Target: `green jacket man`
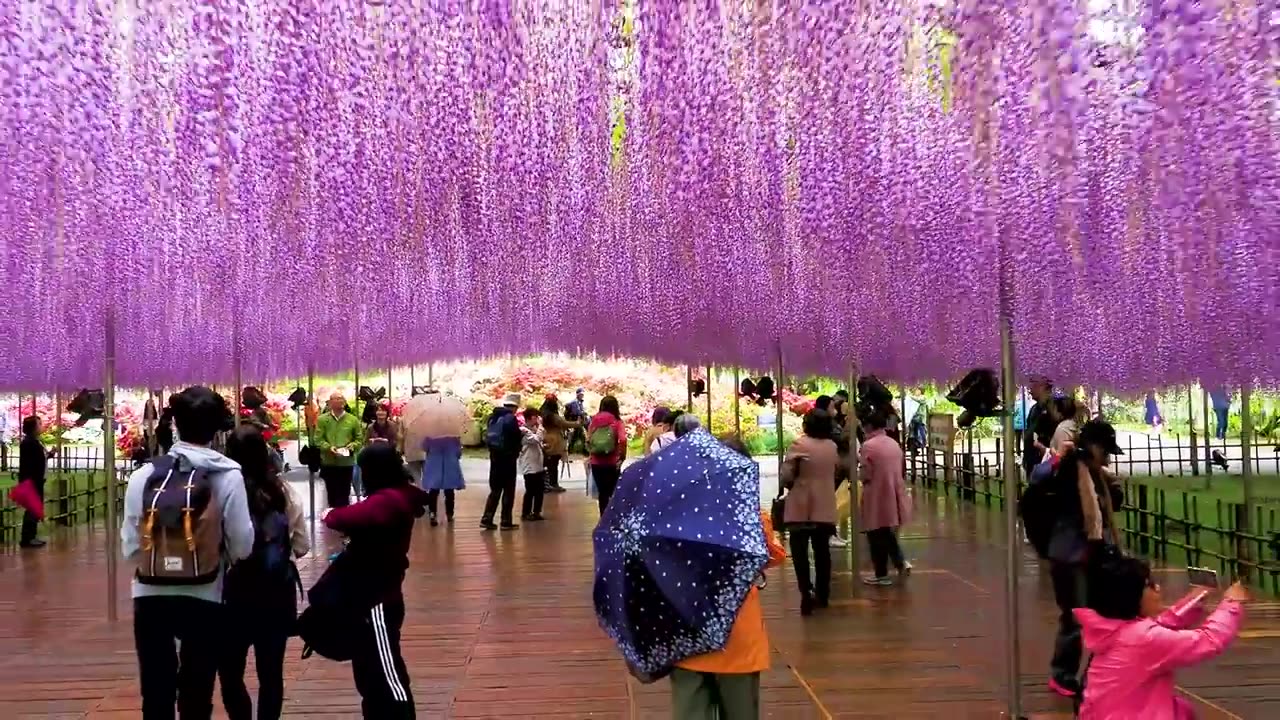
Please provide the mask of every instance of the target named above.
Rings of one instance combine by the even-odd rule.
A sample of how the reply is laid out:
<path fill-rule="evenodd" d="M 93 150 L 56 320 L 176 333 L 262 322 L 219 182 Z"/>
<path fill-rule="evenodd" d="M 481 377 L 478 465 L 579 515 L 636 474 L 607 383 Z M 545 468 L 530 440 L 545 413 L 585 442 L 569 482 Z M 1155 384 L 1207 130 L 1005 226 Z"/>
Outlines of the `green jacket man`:
<path fill-rule="evenodd" d="M 316 426 L 316 447 L 322 451 L 322 466 L 351 467 L 355 464 L 355 456 L 364 443 L 364 432 L 359 419 L 352 413 L 344 411 L 345 399 L 341 394 L 335 394 L 329 401 L 330 409 L 318 418 Z M 346 455 L 336 452 L 346 448 Z"/>

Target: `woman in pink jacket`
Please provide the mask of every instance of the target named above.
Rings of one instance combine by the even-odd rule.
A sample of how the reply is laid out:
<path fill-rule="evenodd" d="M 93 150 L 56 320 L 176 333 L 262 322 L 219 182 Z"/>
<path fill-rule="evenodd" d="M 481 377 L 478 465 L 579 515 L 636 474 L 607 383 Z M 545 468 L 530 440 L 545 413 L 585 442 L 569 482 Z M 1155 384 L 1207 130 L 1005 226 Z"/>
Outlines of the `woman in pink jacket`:
<path fill-rule="evenodd" d="M 1073 610 L 1083 630 L 1084 645 L 1092 654 L 1087 673 L 1084 700 L 1078 717 L 1082 720 L 1190 720 L 1196 716 L 1190 703 L 1176 694 L 1174 671 L 1212 658 L 1222 653 L 1239 633 L 1247 591 L 1238 583 L 1229 588 L 1212 614 L 1202 624 L 1204 591 L 1195 591 L 1170 608 L 1164 608 L 1149 566 L 1141 560 L 1122 557 L 1108 560 L 1096 569 L 1088 588 L 1090 609 L 1080 608 Z"/>
<path fill-rule="evenodd" d="M 886 433 L 887 411 L 879 409 L 863 422 L 866 435 L 860 449 L 862 492 L 860 515 L 861 527 L 866 534 L 875 575 L 863 577 L 862 581 L 869 585 L 884 586 L 891 585 L 892 581 L 888 574 L 890 560 L 902 576 L 909 573 L 912 565 L 904 559 L 896 534 L 898 528 L 909 522 L 911 509 L 903 475 L 903 453 L 899 444 Z"/>

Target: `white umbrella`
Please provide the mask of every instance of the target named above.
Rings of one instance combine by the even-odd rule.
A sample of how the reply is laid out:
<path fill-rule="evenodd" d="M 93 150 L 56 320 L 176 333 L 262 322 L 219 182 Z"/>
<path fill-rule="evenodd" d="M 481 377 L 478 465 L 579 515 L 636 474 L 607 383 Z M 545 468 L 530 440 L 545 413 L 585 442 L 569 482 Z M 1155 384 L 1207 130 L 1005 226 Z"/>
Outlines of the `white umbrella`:
<path fill-rule="evenodd" d="M 470 428 L 472 421 L 471 415 L 465 403 L 456 397 L 434 393 L 426 393 L 413 398 L 402 408 L 401 421 L 405 437 L 405 447 L 417 447 L 424 439 L 431 438 L 460 437 Z"/>

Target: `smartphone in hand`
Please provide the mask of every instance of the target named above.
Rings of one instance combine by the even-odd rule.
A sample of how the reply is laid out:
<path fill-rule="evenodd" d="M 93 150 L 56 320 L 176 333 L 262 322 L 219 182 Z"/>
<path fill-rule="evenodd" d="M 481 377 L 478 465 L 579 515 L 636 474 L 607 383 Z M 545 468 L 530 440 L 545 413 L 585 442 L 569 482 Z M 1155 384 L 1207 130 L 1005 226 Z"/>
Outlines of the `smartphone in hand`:
<path fill-rule="evenodd" d="M 1194 587 L 1210 588 L 1215 589 L 1219 587 L 1218 575 L 1216 571 L 1210 568 L 1200 567 L 1188 567 L 1187 570 L 1190 584 Z"/>

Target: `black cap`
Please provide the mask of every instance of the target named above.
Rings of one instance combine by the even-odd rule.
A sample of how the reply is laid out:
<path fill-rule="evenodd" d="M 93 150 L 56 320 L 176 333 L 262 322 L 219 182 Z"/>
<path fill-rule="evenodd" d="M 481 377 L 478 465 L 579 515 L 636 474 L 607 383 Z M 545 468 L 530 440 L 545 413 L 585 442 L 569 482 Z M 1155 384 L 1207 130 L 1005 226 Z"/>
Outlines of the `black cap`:
<path fill-rule="evenodd" d="M 1078 441 L 1081 446 L 1090 445 L 1097 445 L 1109 454 L 1114 455 L 1124 455 L 1123 451 L 1118 444 L 1116 431 L 1111 424 L 1102 420 L 1090 420 L 1081 427 L 1078 436 Z"/>

